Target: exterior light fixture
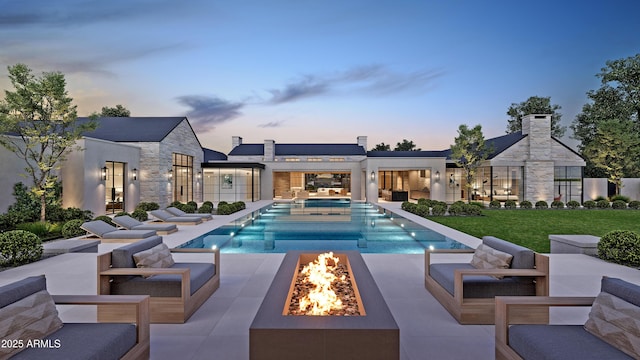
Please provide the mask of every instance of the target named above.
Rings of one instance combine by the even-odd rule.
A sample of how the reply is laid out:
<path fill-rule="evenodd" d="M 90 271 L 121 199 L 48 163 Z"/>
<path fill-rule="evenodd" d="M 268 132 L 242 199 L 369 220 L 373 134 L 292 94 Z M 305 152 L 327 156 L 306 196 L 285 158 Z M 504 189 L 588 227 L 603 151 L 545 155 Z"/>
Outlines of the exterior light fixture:
<path fill-rule="evenodd" d="M 373 171 L 371 171 L 370 176 L 371 181 L 374 181 L 375 179 L 375 172 Z"/>
<path fill-rule="evenodd" d="M 173 176 L 173 170 L 169 170 L 168 173 L 168 179 L 171 180 Z"/>
<path fill-rule="evenodd" d="M 108 169 L 105 165 L 103 168 L 102 166 L 101 172 L 101 176 L 102 180 L 107 180 L 108 174 Z"/>
<path fill-rule="evenodd" d="M 438 182 L 439 182 L 440 178 L 440 172 L 438 171 L 436 171 L 435 176 L 435 181 Z"/>
<path fill-rule="evenodd" d="M 135 182 L 137 179 L 137 168 L 133 168 L 132 171 L 132 178 Z"/>

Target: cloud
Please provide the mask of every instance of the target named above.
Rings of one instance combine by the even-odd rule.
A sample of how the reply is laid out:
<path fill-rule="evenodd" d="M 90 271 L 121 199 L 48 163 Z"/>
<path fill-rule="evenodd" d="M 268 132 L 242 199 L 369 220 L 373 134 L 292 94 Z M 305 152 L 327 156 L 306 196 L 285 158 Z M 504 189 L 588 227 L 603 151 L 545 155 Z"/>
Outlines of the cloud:
<path fill-rule="evenodd" d="M 214 129 L 216 125 L 229 121 L 241 115 L 241 109 L 246 105 L 242 102 L 231 102 L 217 97 L 213 97 L 196 95 L 184 95 L 176 98 L 179 103 L 190 108 L 186 115 L 195 131 L 200 132 L 205 132 Z"/>
<path fill-rule="evenodd" d="M 272 89 L 267 91 L 272 95 L 266 103 L 274 105 L 297 101 L 306 98 L 329 94 L 349 90 L 350 93 L 362 94 L 385 95 L 408 92 L 423 92 L 429 90 L 434 84 L 435 80 L 445 73 L 441 70 L 435 69 L 406 72 L 395 71 L 384 65 L 368 65 L 351 68 L 345 71 L 327 75 L 314 75 L 308 74 L 285 85 L 283 89 Z"/>
<path fill-rule="evenodd" d="M 271 121 L 271 122 L 260 124 L 259 123 L 258 127 L 265 128 L 272 128 L 281 127 L 284 123 L 284 121 Z"/>

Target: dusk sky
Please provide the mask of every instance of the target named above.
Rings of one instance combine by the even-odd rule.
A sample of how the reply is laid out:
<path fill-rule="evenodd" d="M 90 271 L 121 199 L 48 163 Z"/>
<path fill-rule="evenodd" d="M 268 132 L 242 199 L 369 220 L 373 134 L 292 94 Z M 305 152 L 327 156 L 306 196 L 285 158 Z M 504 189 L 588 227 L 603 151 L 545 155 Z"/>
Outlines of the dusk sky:
<path fill-rule="evenodd" d="M 441 150 L 450 147 L 460 124 L 481 125 L 486 138 L 504 135 L 507 126 L 507 108 L 532 96 L 550 96 L 553 103 L 560 105 L 563 125 L 568 126 L 587 101 L 586 92 L 601 86 L 596 75 L 608 60 L 630 57 L 640 52 L 640 0 L 582 1 L 453 0 L 445 1 L 375 1 L 237 0 L 231 1 L 105 0 L 0 0 L 0 89 L 10 89 L 6 66 L 24 62 L 38 75 L 45 71 L 60 71 L 66 75 L 68 91 L 83 117 L 106 106 L 124 105 L 135 116 L 188 116 L 203 146 L 228 153 L 233 135 L 242 136 L 245 143 L 261 143 L 268 138 L 280 143 L 355 143 L 358 135 L 367 135 L 369 148 L 382 141 L 393 146 L 403 139 L 413 140 L 422 150 Z"/>

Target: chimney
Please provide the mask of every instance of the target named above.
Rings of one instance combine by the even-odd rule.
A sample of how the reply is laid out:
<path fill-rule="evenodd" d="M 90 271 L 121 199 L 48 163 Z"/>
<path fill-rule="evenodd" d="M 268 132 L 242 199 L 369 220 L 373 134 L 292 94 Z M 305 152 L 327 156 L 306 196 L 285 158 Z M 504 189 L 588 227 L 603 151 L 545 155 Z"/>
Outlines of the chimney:
<path fill-rule="evenodd" d="M 522 135 L 528 135 L 530 148 L 529 155 L 530 160 L 551 160 L 551 114 L 531 114 L 523 117 L 522 120 Z"/>
<path fill-rule="evenodd" d="M 275 155 L 275 141 L 273 140 L 265 140 L 264 143 L 264 149 L 263 153 L 264 157 L 264 161 L 274 161 Z"/>
<path fill-rule="evenodd" d="M 357 139 L 357 145 L 363 147 L 363 148 L 365 152 L 368 150 L 367 147 L 367 136 L 358 136 Z"/>
<path fill-rule="evenodd" d="M 242 137 L 238 136 L 232 136 L 232 149 L 233 149 L 238 146 L 242 144 Z"/>

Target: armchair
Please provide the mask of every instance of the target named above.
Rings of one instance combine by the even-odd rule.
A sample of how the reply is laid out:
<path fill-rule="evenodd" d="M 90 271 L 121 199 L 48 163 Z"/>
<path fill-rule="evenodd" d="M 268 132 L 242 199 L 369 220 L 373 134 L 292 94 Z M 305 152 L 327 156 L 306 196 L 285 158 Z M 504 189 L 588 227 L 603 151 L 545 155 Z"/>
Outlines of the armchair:
<path fill-rule="evenodd" d="M 425 250 L 425 287 L 445 308 L 460 324 L 493 324 L 495 319 L 495 296 L 519 295 L 534 296 L 547 296 L 549 292 L 549 258 L 524 247 L 493 237 L 485 236 L 483 240 L 483 245 L 513 257 L 508 268 L 476 268 L 470 263 L 431 263 L 432 254 L 443 253 L 474 253 L 474 250 Z M 511 316 L 514 321 L 520 323 L 543 323 L 548 321 L 548 309 L 536 309 L 532 311 L 519 311 L 515 308 Z"/>
<path fill-rule="evenodd" d="M 99 255 L 97 260 L 98 294 L 107 295 L 143 294 L 150 296 L 150 323 L 184 323 L 213 293 L 220 286 L 220 254 L 219 249 L 171 249 L 170 253 L 199 253 L 204 252 L 213 254 L 213 263 L 192 262 L 174 263 L 172 259 L 169 264 L 164 264 L 159 267 L 137 267 L 134 257 L 142 252 L 152 251 L 162 245 L 162 238 L 144 240 L 115 249 L 110 252 Z M 121 308 L 106 305 L 98 307 L 98 318 L 104 321 L 130 319 L 131 314 Z"/>

